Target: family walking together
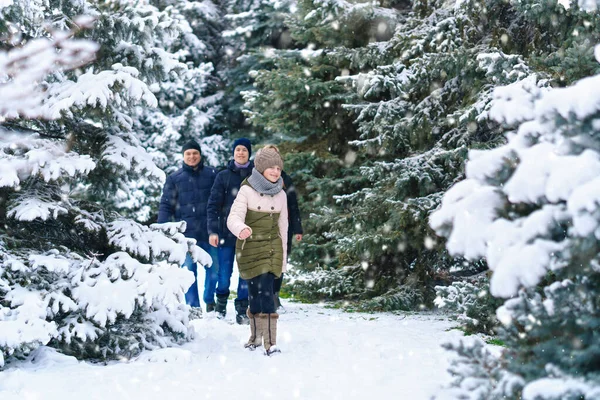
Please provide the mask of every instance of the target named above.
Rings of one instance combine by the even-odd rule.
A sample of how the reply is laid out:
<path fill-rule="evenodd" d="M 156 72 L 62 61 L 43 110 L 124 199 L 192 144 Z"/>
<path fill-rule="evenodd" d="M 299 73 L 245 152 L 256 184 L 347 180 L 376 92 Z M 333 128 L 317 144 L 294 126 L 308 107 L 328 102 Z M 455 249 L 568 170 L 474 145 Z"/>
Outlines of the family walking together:
<path fill-rule="evenodd" d="M 185 236 L 196 239 L 197 245 L 210 254 L 213 263 L 211 267 L 205 267 L 205 283 L 202 297 L 208 312 L 216 312 L 218 318 L 225 318 L 233 267 L 236 259 L 240 276 L 237 285 L 237 297 L 234 301 L 237 324 L 250 324 L 251 335 L 245 347 L 253 350 L 263 344 L 267 356 L 279 352 L 276 343 L 279 302 L 279 292 L 293 237 L 298 241 L 302 240 L 302 227 L 295 188 L 289 176 L 283 172 L 283 160 L 277 146 L 267 145 L 258 151 L 252 162 L 252 148 L 250 140 L 243 138 L 235 140 L 232 147 L 233 157 L 222 171 L 218 172 L 215 168 L 204 165 L 201 148 L 197 141 L 190 141 L 183 146 L 183 164 L 180 169 L 167 177 L 159 207 L 158 223 L 186 220 Z M 193 307 L 201 307 L 198 291 L 197 266 L 188 254 L 184 266 L 194 273 L 195 281 L 185 295 L 186 303 Z"/>

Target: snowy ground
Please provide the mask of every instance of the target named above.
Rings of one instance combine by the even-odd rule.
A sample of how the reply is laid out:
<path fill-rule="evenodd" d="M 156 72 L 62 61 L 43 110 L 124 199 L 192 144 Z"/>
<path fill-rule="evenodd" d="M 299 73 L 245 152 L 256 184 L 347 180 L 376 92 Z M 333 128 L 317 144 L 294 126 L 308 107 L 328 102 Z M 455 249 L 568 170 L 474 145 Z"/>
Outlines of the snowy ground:
<path fill-rule="evenodd" d="M 34 360 L 13 366 L 0 374 L 0 400 L 14 400 L 151 399 L 279 399 L 401 399 L 412 400 L 429 399 L 450 378 L 446 370 L 451 356 L 440 347 L 441 343 L 461 336 L 460 331 L 446 330 L 454 324 L 438 314 L 399 315 L 346 313 L 321 306 L 283 302 L 287 312 L 280 317 L 278 344 L 283 353 L 272 357 L 264 356 L 260 350 L 252 352 L 242 348 L 249 335 L 249 327 L 234 325 L 234 306 L 230 302 L 226 321 L 220 320 L 211 315 L 192 322 L 197 333 L 194 341 L 181 347 L 144 353 L 134 360 L 101 365 L 81 362 L 43 347 Z"/>

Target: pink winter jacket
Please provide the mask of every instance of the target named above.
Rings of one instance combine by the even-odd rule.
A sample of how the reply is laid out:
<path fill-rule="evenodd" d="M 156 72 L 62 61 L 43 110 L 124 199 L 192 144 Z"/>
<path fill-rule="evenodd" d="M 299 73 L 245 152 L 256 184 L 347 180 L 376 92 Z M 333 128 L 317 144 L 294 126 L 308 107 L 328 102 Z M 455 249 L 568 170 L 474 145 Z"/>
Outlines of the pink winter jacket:
<path fill-rule="evenodd" d="M 231 208 L 227 221 L 227 227 L 240 241 L 239 236 L 243 229 L 248 228 L 252 231 L 252 227 L 245 224 L 247 210 L 252 210 L 258 212 L 273 213 L 281 213 L 278 220 L 279 234 L 282 241 L 283 249 L 283 259 L 282 272 L 286 272 L 287 268 L 287 249 L 288 213 L 286 192 L 282 190 L 275 195 L 262 194 L 258 192 L 249 185 L 242 185 Z"/>

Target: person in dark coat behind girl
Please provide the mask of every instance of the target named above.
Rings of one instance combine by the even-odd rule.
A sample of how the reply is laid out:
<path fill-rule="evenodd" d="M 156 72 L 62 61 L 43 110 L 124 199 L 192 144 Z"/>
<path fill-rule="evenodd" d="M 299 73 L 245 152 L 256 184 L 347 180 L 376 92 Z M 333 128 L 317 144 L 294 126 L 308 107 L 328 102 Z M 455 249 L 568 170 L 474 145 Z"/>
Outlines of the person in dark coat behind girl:
<path fill-rule="evenodd" d="M 284 171 L 282 171 L 282 177 L 284 185 L 284 191 L 286 192 L 288 207 L 289 223 L 287 247 L 287 254 L 290 255 L 293 239 L 295 237 L 297 242 L 301 241 L 303 237 L 303 232 L 296 190 L 291 177 Z M 275 306 L 277 310 L 283 310 L 279 297 L 279 293 L 282 285 L 284 274 L 282 274 L 281 277 L 276 279 L 274 283 L 274 296 Z"/>
<path fill-rule="evenodd" d="M 219 172 L 212 187 L 207 209 L 208 223 L 209 243 L 218 249 L 219 265 L 218 279 L 211 284 L 217 298 L 216 310 L 218 317 L 225 317 L 227 300 L 230 292 L 229 288 L 234 265 L 236 237 L 229 230 L 226 225 L 230 210 L 243 180 L 247 178 L 252 172 L 254 165 L 249 159 L 252 153 L 251 142 L 245 138 L 241 138 L 234 141 L 233 146 L 233 159 L 228 162 L 227 168 Z M 248 305 L 248 290 L 247 283 L 240 277 L 238 281 L 237 292 L 237 297 L 234 302 L 236 313 L 236 323 L 241 324 L 248 324 L 248 319 L 246 312 Z"/>
<path fill-rule="evenodd" d="M 288 218 L 287 198 L 283 188 L 281 173 L 283 169 L 283 161 L 276 147 L 272 145 L 268 145 L 259 151 L 254 161 L 255 167 L 250 175 L 242 184 L 230 212 L 227 222 L 228 229 L 238 238 L 236 244 L 236 258 L 240 275 L 248 282 L 249 294 L 249 308 L 247 312 L 250 322 L 251 335 L 245 347 L 254 349 L 263 343 L 267 356 L 279 352 L 276 343 L 278 321 L 279 317 L 275 309 L 273 294 L 273 282 L 286 270 Z"/>
<path fill-rule="evenodd" d="M 212 267 L 205 268 L 207 276 L 206 281 L 218 271 L 218 260 L 216 251 L 208 244 L 207 219 L 207 204 L 211 189 L 216 176 L 216 170 L 208 166 L 204 166 L 200 146 L 195 140 L 187 142 L 182 148 L 183 156 L 183 164 L 181 168 L 167 177 L 160 202 L 158 217 L 158 223 L 186 220 L 186 229 L 184 233 L 185 237 L 196 239 L 197 245 L 210 254 L 213 262 Z M 188 252 L 184 266 L 194 273 L 195 281 L 185 295 L 186 303 L 193 307 L 199 308 L 200 304 L 198 292 L 197 273 L 197 266 Z M 208 296 L 205 290 L 204 301 L 214 306 L 214 297 Z"/>

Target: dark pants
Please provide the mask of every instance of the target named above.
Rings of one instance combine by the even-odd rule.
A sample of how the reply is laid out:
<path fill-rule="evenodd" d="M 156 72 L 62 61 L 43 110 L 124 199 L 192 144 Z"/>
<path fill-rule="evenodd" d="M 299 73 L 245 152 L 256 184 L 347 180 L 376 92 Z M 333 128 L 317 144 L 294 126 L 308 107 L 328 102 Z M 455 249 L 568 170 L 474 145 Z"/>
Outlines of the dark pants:
<path fill-rule="evenodd" d="M 274 293 L 279 293 L 281 288 L 284 275 L 284 273 L 282 273 L 280 277 L 274 279 L 273 290 Z"/>
<path fill-rule="evenodd" d="M 248 285 L 249 298 L 248 296 L 250 311 L 252 314 L 261 313 L 267 313 L 265 314 L 275 313 L 275 308 L 273 294 L 275 275 L 271 273 L 266 273 L 258 276 L 247 281 Z"/>

